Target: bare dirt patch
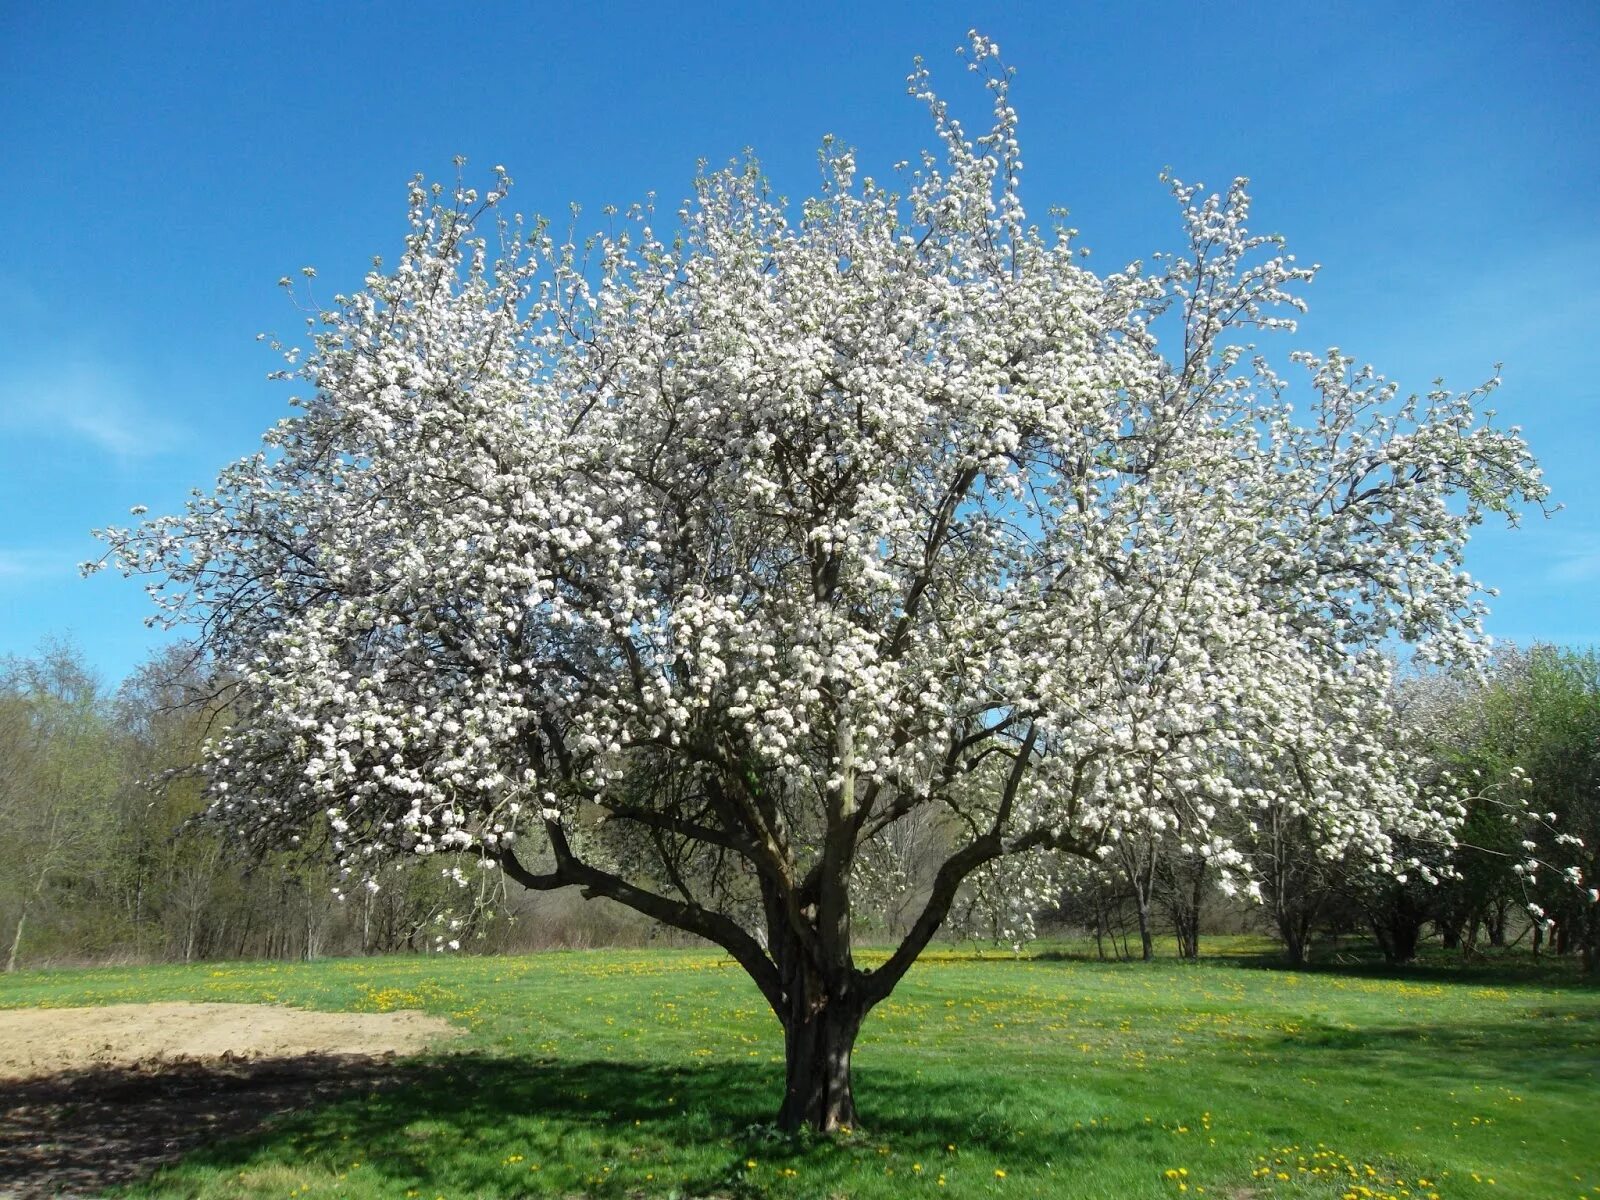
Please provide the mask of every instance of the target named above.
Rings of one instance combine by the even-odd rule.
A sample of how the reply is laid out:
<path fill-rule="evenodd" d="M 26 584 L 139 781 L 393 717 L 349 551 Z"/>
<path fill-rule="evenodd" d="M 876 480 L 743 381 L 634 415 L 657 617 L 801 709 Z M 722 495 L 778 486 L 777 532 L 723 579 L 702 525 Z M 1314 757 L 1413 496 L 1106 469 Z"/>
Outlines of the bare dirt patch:
<path fill-rule="evenodd" d="M 371 1056 L 410 1053 L 457 1031 L 444 1019 L 416 1012 L 364 1013 L 315 1012 L 268 1005 L 172 1002 L 81 1008 L 0 1010 L 0 1080 L 35 1078 L 96 1068 L 214 1060 L 230 1061 L 296 1057 L 306 1055 Z"/>
<path fill-rule="evenodd" d="M 97 1008 L 0 1010 L 0 1200 L 27 1200 L 47 1196 L 93 1196 L 219 1138 L 248 1133 L 274 1116 L 355 1091 L 389 1085 L 399 1077 L 394 1059 L 460 1032 L 442 1019 L 410 1011 L 379 1014 L 324 1013 L 261 1005 L 160 1003 Z"/>

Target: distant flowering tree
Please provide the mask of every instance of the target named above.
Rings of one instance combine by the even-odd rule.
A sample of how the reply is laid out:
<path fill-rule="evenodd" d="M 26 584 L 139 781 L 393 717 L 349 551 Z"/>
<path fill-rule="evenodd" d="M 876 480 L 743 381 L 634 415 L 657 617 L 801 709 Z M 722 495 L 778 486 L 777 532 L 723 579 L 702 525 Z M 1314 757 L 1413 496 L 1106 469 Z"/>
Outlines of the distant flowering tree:
<path fill-rule="evenodd" d="M 1472 952 L 1480 925 L 1488 930 L 1490 945 L 1504 944 L 1509 908 L 1520 907 L 1530 920 L 1535 952 L 1548 932 L 1557 953 L 1579 951 L 1586 974 L 1600 973 L 1600 755 L 1600 654 L 1536 645 L 1527 651 L 1500 650 L 1485 678 L 1441 676 L 1414 680 L 1403 694 L 1406 721 L 1417 728 L 1438 772 L 1465 804 L 1448 881 L 1435 900 L 1446 941 Z"/>
<path fill-rule="evenodd" d="M 828 1130 L 855 1121 L 849 1058 L 862 1018 L 904 978 L 973 872 L 1030 853 L 1101 857 L 1126 834 L 1178 831 L 1228 886 L 1252 886 L 1226 818 L 1271 806 L 1303 813 L 1325 844 L 1383 858 L 1398 835 L 1449 834 L 1373 730 L 1390 690 L 1380 641 L 1404 637 L 1439 659 L 1473 655 L 1481 589 L 1460 568 L 1469 528 L 1546 493 L 1521 437 L 1489 426 L 1478 392 L 1409 397 L 1339 353 L 1295 356 L 1310 385 L 1304 400 L 1244 339 L 1286 328 L 1312 272 L 1248 229 L 1244 180 L 1217 196 L 1174 183 L 1188 243 L 1182 253 L 1100 276 L 1082 266 L 1071 232 L 1028 223 L 1008 76 L 991 41 L 973 35 L 969 61 L 993 94 L 993 127 L 971 139 L 916 68 L 909 91 L 927 105 L 944 151 L 905 168 L 903 193 L 858 175 L 853 154 L 826 140 L 821 193 L 793 210 L 771 194 L 754 162 L 705 177 L 665 231 L 646 207 L 578 246 L 500 213 L 505 173 L 487 194 L 414 185 L 404 257 L 317 316 L 310 353 L 288 352 L 301 407 L 181 515 L 105 532 L 118 566 L 154 576 L 162 620 L 194 622 L 214 655 L 239 673 L 248 719 L 210 757 L 214 815 L 263 845 L 327 830 L 347 878 L 374 888 L 394 855 L 469 854 L 523 886 L 605 896 L 720 945 L 748 972 L 784 1028 L 788 1063 L 781 1124 Z M 868 970 L 851 948 L 857 860 L 930 809 L 953 839 L 899 945 Z"/>

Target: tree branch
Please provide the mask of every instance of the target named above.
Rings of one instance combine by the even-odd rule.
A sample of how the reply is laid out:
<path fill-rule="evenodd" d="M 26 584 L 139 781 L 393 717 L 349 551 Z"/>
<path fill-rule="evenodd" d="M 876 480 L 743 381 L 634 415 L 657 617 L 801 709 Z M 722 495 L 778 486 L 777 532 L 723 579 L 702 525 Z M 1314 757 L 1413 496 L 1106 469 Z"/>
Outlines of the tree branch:
<path fill-rule="evenodd" d="M 784 1012 L 782 988 L 777 969 L 756 940 L 727 915 L 656 894 L 631 883 L 621 877 L 581 861 L 573 853 L 563 831 L 552 821 L 547 824 L 556 858 L 555 871 L 541 874 L 528 871 L 509 846 L 499 851 L 499 862 L 509 878 L 533 890 L 547 891 L 569 886 L 579 887 L 587 899 L 602 895 L 673 927 L 696 934 L 722 947 L 746 970 L 780 1019 Z"/>

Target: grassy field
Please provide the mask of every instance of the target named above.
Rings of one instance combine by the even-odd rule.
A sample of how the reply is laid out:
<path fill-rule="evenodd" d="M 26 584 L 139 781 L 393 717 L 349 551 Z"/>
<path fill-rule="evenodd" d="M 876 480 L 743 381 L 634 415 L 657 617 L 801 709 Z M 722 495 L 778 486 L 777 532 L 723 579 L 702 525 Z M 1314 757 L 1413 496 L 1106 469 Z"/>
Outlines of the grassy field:
<path fill-rule="evenodd" d="M 266 1001 L 331 1010 L 428 1009 L 469 1030 L 448 1052 L 405 1065 L 401 1085 L 302 1111 L 250 1139 L 210 1146 L 134 1189 L 136 1196 L 466 1200 L 471 1197 L 885 1197 L 916 1196 L 1469 1198 L 1600 1197 L 1600 992 L 1540 973 L 1282 971 L 1248 960 L 1103 964 L 1061 956 L 931 955 L 867 1021 L 855 1062 L 863 1128 L 830 1143 L 783 1139 L 768 1126 L 782 1083 L 780 1032 L 742 972 L 714 952 L 603 951 L 512 958 L 396 959 L 35 972 L 0 979 L 0 1006 L 97 1004 L 167 999 Z"/>

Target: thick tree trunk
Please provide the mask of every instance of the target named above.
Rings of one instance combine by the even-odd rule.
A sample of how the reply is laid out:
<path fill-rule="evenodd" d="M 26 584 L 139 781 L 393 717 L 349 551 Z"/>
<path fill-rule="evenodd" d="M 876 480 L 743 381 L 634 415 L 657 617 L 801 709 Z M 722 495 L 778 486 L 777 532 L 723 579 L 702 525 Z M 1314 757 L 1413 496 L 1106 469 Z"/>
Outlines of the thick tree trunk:
<path fill-rule="evenodd" d="M 1387 964 L 1394 965 L 1409 964 L 1415 960 L 1422 924 L 1422 920 L 1412 920 L 1400 913 L 1390 913 L 1387 918 L 1373 916 L 1370 921 L 1374 936 Z"/>
<path fill-rule="evenodd" d="M 1304 966 L 1306 962 L 1306 952 L 1304 944 L 1297 936 L 1290 934 L 1285 941 L 1285 951 L 1290 964 L 1297 967 Z"/>
<path fill-rule="evenodd" d="M 1415 960 L 1423 928 L 1430 919 L 1425 907 L 1407 892 L 1398 888 L 1362 904 L 1375 939 L 1387 963 L 1396 965 L 1409 964 Z"/>
<path fill-rule="evenodd" d="M 1174 923 L 1175 933 L 1177 938 L 1179 958 L 1187 960 L 1196 960 L 1198 956 L 1198 921 L 1193 913 L 1184 913 Z"/>
<path fill-rule="evenodd" d="M 1283 910 L 1278 913 L 1278 925 L 1288 959 L 1293 966 L 1300 967 L 1307 964 L 1309 945 L 1309 921 L 1300 914 Z"/>
<path fill-rule="evenodd" d="M 777 1119 L 780 1127 L 788 1132 L 805 1128 L 818 1132 L 831 1132 L 857 1125 L 851 1078 L 851 1056 L 864 1014 L 858 1005 L 835 997 L 810 1010 L 804 1003 L 797 1005 L 785 1027 L 786 1071 L 785 1097 Z"/>

